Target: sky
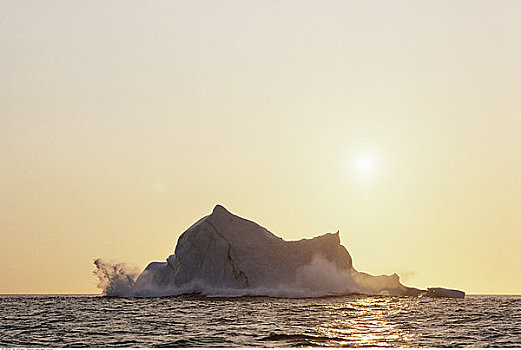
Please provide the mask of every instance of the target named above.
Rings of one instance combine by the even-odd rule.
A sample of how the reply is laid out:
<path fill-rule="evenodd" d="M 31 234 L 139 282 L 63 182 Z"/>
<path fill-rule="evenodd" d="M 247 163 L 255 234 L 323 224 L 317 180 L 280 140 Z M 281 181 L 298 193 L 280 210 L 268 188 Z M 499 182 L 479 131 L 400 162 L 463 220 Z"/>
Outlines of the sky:
<path fill-rule="evenodd" d="M 99 257 L 145 266 L 151 261 L 164 261 L 174 250 L 179 234 L 218 204 L 269 229 L 289 241 L 340 230 L 341 243 L 350 251 L 356 269 L 373 274 L 399 273 L 403 284 L 421 288 L 439 286 L 480 294 L 521 294 L 521 2 L 517 1 L 91 1 L 2 1 L 0 10 L 0 293 L 99 293 L 92 260 Z"/>

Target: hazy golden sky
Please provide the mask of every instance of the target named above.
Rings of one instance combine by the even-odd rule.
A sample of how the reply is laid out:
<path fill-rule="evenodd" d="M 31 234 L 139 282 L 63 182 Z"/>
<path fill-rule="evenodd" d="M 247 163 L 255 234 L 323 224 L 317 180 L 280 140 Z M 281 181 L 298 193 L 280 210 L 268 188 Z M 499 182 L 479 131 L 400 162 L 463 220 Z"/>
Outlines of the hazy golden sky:
<path fill-rule="evenodd" d="M 517 1 L 124 1 L 0 1 L 0 293 L 97 293 L 92 258 L 103 257 L 144 266 L 151 260 L 163 261 L 174 249 L 179 234 L 219 203 L 238 215 L 252 219 L 285 239 L 307 238 L 340 229 L 342 242 L 353 256 L 355 268 L 374 274 L 398 272 L 404 284 L 417 287 L 440 286 L 459 288 L 471 293 L 521 293 L 521 2 Z M 360 156 L 372 161 L 372 169 L 363 172 L 355 166 Z"/>

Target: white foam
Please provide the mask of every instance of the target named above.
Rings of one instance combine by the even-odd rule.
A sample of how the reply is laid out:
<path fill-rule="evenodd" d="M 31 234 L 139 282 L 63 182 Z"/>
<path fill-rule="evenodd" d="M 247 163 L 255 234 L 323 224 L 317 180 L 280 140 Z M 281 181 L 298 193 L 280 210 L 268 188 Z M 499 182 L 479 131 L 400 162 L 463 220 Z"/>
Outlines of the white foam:
<path fill-rule="evenodd" d="M 296 273 L 296 279 L 290 283 L 269 287 L 243 288 L 225 288 L 208 284 L 200 279 L 195 279 L 181 286 L 171 284 L 161 285 L 149 279 L 140 283 L 136 283 L 138 277 L 143 278 L 142 274 L 136 273 L 137 269 L 128 264 L 112 263 L 96 258 L 95 263 L 98 268 L 96 274 L 100 280 L 98 287 L 103 288 L 103 294 L 110 296 L 158 297 L 163 296 L 172 296 L 195 293 L 211 297 L 263 296 L 296 298 L 307 297 L 317 297 L 333 295 L 343 295 L 355 293 L 362 293 L 362 290 L 358 287 L 349 273 L 339 270 L 335 265 L 319 256 L 313 257 L 312 264 L 302 266 Z"/>

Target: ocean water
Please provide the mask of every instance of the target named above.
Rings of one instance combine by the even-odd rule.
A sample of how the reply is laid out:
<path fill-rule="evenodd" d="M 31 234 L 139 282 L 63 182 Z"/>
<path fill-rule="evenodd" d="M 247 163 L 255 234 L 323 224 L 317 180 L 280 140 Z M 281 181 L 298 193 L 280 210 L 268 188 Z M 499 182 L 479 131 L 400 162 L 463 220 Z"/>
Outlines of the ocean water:
<path fill-rule="evenodd" d="M 381 347 L 521 347 L 521 296 L 468 296 L 464 299 L 371 296 L 354 295 L 335 297 L 292 299 L 261 297 L 211 298 L 192 295 L 156 298 L 129 298 L 65 295 L 50 296 L 46 295 L 2 295 L 0 299 L 0 346 L 5 347 L 269 347 L 358 347 L 362 346 Z"/>

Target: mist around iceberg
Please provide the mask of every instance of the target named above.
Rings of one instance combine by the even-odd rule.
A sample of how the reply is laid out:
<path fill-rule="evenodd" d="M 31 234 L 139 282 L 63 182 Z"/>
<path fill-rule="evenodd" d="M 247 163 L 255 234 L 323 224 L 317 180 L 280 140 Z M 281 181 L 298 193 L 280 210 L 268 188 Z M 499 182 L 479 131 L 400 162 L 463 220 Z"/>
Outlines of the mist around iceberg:
<path fill-rule="evenodd" d="M 148 297 L 171 296 L 194 293 L 214 297 L 262 296 L 297 298 L 355 294 L 417 296 L 427 292 L 402 285 L 397 274 L 375 276 L 354 270 L 351 256 L 345 247 L 340 244 L 339 232 L 325 234 L 314 238 L 295 241 L 286 241 L 254 222 L 233 214 L 218 204 L 211 214 L 197 221 L 179 237 L 174 253 L 163 262 L 152 262 L 142 272 L 135 266 L 123 263 L 114 263 L 100 258 L 93 260 L 96 267 L 94 272 L 99 280 L 98 286 L 106 296 Z"/>
<path fill-rule="evenodd" d="M 339 269 L 333 264 L 320 256 L 315 256 L 310 264 L 302 266 L 296 273 L 295 280 L 287 284 L 281 284 L 275 287 L 237 288 L 225 288 L 209 284 L 200 279 L 195 279 L 179 287 L 175 285 L 162 286 L 150 281 L 143 283 L 135 284 L 140 274 L 139 269 L 131 264 L 111 262 L 100 258 L 93 260 L 96 267 L 94 272 L 99 280 L 97 287 L 103 290 L 102 294 L 108 296 L 143 297 L 149 297 L 172 296 L 195 293 L 211 297 L 263 296 L 297 298 L 308 297 L 318 297 L 332 295 L 363 294 L 363 292 L 348 273 Z M 143 274 L 147 274 L 146 269 Z"/>

